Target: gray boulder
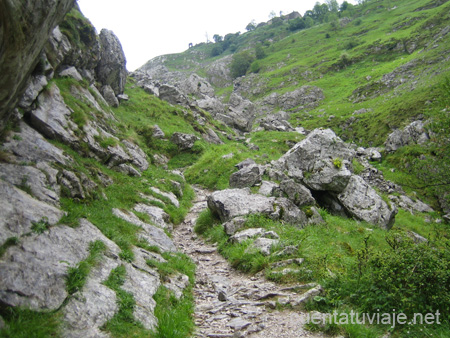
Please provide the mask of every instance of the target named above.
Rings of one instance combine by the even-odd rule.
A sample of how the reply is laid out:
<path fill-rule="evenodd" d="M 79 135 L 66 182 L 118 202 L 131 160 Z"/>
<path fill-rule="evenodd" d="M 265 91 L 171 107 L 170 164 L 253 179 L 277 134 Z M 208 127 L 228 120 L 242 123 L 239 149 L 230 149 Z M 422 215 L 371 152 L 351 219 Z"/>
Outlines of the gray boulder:
<path fill-rule="evenodd" d="M 388 230 L 392 227 L 395 221 L 395 215 L 397 214 L 397 210 L 395 206 L 389 205 L 377 194 L 375 190 L 368 185 L 360 176 L 353 175 L 344 191 L 337 196 L 337 198 L 347 212 L 357 219 L 365 221 L 372 224 L 377 225 L 382 228 Z"/>
<path fill-rule="evenodd" d="M 103 97 L 110 107 L 119 107 L 119 102 L 113 90 L 110 85 L 106 85 L 101 88 L 102 95 Z"/>
<path fill-rule="evenodd" d="M 82 81 L 83 79 L 83 78 L 75 67 L 71 66 L 72 67 L 69 67 L 60 72 L 59 75 L 61 77 L 70 77 L 78 81 Z"/>
<path fill-rule="evenodd" d="M 171 85 L 165 84 L 164 84 L 159 87 L 159 98 L 162 100 L 166 101 L 171 104 L 176 105 L 188 106 L 188 100 L 186 96 L 176 87 Z"/>
<path fill-rule="evenodd" d="M 47 85 L 48 84 L 47 79 L 44 75 L 38 75 L 36 76 L 32 76 L 30 79 L 26 89 L 19 103 L 19 107 L 26 109 L 31 106 L 38 96 Z"/>
<path fill-rule="evenodd" d="M 331 129 L 314 129 L 305 139 L 298 143 L 280 158 L 279 162 L 288 170 L 300 169 L 304 172 L 314 170 L 315 163 L 320 160 L 329 159 L 333 160 L 336 159 L 345 160 L 351 163 L 355 155 L 355 151 L 352 149 L 338 137 L 336 135 Z"/>
<path fill-rule="evenodd" d="M 273 205 L 276 199 L 272 197 L 267 197 L 260 195 L 252 194 L 248 188 L 245 189 L 230 189 L 213 192 L 207 199 L 207 204 L 211 211 L 217 214 L 223 222 L 228 221 L 237 216 L 243 216 L 256 213 L 271 214 L 275 211 Z"/>
<path fill-rule="evenodd" d="M 222 141 L 215 132 L 211 128 L 207 128 L 206 133 L 205 132 L 202 136 L 205 141 L 209 143 L 218 145 L 223 143 Z"/>
<path fill-rule="evenodd" d="M 49 138 L 59 140 L 67 144 L 76 144 L 78 139 L 71 129 L 73 124 L 69 124 L 71 112 L 66 106 L 63 98 L 60 93 L 60 91 L 56 84 L 52 84 L 49 88 L 38 96 L 38 108 L 30 113 L 30 119 L 31 123 L 40 133 Z"/>
<path fill-rule="evenodd" d="M 321 101 L 325 98 L 323 92 L 320 88 L 313 86 L 303 86 L 291 92 L 288 92 L 282 95 L 278 99 L 278 105 L 284 110 L 289 110 L 294 108 L 299 107 L 299 109 L 310 108 L 316 107 L 320 101 Z"/>
<path fill-rule="evenodd" d="M 207 98 L 200 99 L 196 101 L 197 106 L 200 108 L 205 110 L 209 112 L 214 116 L 218 114 L 225 114 L 226 109 L 224 105 L 219 99 L 212 97 L 205 97 Z"/>
<path fill-rule="evenodd" d="M 112 31 L 106 29 L 102 29 L 99 36 L 101 48 L 99 62 L 97 66 L 96 72 L 98 80 L 104 85 L 110 85 L 116 95 L 122 94 L 125 86 L 127 74 L 125 56 L 121 44 L 119 40 Z"/>
<path fill-rule="evenodd" d="M 280 191 L 286 194 L 289 199 L 294 202 L 297 206 L 310 205 L 315 203 L 315 200 L 312 195 L 309 189 L 291 179 L 281 181 L 280 186 Z"/>
<path fill-rule="evenodd" d="M 391 133 L 388 137 L 385 143 L 385 150 L 388 152 L 393 152 L 402 147 L 406 145 L 413 144 L 422 144 L 429 140 L 429 136 L 425 128 L 426 124 L 422 121 L 414 121 L 402 130 L 398 129 Z"/>
<path fill-rule="evenodd" d="M 252 244 L 246 251 L 256 250 L 260 252 L 265 256 L 266 256 L 270 255 L 272 247 L 273 247 L 279 244 L 279 240 L 278 239 L 274 239 L 262 237 L 260 237 L 255 240 Z"/>
<path fill-rule="evenodd" d="M 264 180 L 261 182 L 261 186 L 258 192 L 260 194 L 266 196 L 276 196 L 279 189 L 279 187 L 276 183 L 269 181 L 264 181 Z"/>
<path fill-rule="evenodd" d="M 131 163 L 137 167 L 140 171 L 144 171 L 148 169 L 149 165 L 149 164 L 146 158 L 146 155 L 142 149 L 137 145 L 131 142 L 126 140 L 122 140 L 122 144 L 126 147 L 126 151 L 127 151 L 131 158 Z"/>
<path fill-rule="evenodd" d="M 150 224 L 144 222 L 139 219 L 134 213 L 120 210 L 118 209 L 113 209 L 112 212 L 115 216 L 120 218 L 128 222 L 136 225 L 141 227 L 142 231 L 139 235 L 139 237 L 144 239 L 151 245 L 155 245 L 160 248 L 162 252 L 171 251 L 176 251 L 176 247 L 172 241 L 163 230 Z"/>
<path fill-rule="evenodd" d="M 34 223 L 44 222 L 50 225 L 55 225 L 65 213 L 53 206 L 37 200 L 31 197 L 30 195 L 7 182 L 0 180 L 0 203 L 2 207 L 0 209 L 0 246 L 10 237 L 19 237 L 30 232 Z"/>
<path fill-rule="evenodd" d="M 310 189 L 318 191 L 329 191 L 340 192 L 344 190 L 348 183 L 352 174 L 346 167 L 350 164 L 346 161 L 338 160 L 342 167 L 338 167 L 334 164 L 332 159 L 321 159 L 316 161 L 315 160 L 313 167 L 305 173 L 303 181 Z"/>
<path fill-rule="evenodd" d="M 155 124 L 153 127 L 153 130 L 152 137 L 158 139 L 163 139 L 165 138 L 165 134 L 164 133 L 159 126 Z"/>
<path fill-rule="evenodd" d="M 163 229 L 169 229 L 172 227 L 168 224 L 170 220 L 170 219 L 169 215 L 162 209 L 158 207 L 154 206 L 150 206 L 145 204 L 139 203 L 141 204 L 137 204 L 134 208 L 135 211 L 147 214 L 150 218 L 151 221 L 157 226 Z"/>
<path fill-rule="evenodd" d="M 230 176 L 229 184 L 230 188 L 240 188 L 251 187 L 261 182 L 261 175 L 259 166 L 255 165 L 250 165 L 244 167 Z"/>
<path fill-rule="evenodd" d="M 305 213 L 296 206 L 291 200 L 286 198 L 281 197 L 276 199 L 274 206 L 275 210 L 270 216 L 273 219 L 279 219 L 289 224 L 294 225 L 301 228 L 308 224 L 308 220 Z"/>
<path fill-rule="evenodd" d="M 232 235 L 233 235 L 245 225 L 246 219 L 243 217 L 236 217 L 227 222 L 223 223 L 222 225 L 224 229 L 226 234 L 231 236 Z"/>
<path fill-rule="evenodd" d="M 186 150 L 191 149 L 194 145 L 195 141 L 199 138 L 192 134 L 188 134 L 176 132 L 171 136 L 170 141 L 177 145 L 180 150 Z"/>

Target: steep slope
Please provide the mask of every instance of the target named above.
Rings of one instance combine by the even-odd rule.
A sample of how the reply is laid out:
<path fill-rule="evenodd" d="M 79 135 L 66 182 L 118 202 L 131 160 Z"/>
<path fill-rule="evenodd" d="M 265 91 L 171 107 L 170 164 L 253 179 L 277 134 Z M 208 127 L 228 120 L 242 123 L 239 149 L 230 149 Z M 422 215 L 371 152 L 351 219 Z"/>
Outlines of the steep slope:
<path fill-rule="evenodd" d="M 367 1 L 365 5 L 355 7 L 353 13 L 343 12 L 337 27 L 326 22 L 298 32 L 289 33 L 289 20 L 279 25 L 266 25 L 237 36 L 233 40 L 237 48 L 233 55 L 228 48 L 223 55 L 211 57 L 211 52 L 218 43 L 198 45 L 180 54 L 162 56 L 150 61 L 139 70 L 148 74 L 152 80 L 173 84 L 183 81 L 193 74 L 199 75 L 213 86 L 217 97 L 224 104 L 228 104 L 236 94 L 254 103 L 256 117 L 281 111 L 288 111 L 292 127 L 301 126 L 309 129 L 319 127 L 331 127 L 345 140 L 354 140 L 363 145 L 380 146 L 392 130 L 404 126 L 436 106 L 436 85 L 440 84 L 448 74 L 448 1 L 412 1 Z M 264 57 L 254 60 L 245 77 L 232 80 L 230 67 L 233 57 L 246 50 L 253 56 L 258 45 L 262 48 Z M 299 99 L 295 91 L 304 86 L 320 87 L 320 92 L 314 93 L 312 106 Z M 205 108 L 213 113 L 221 113 L 215 105 Z"/>
<path fill-rule="evenodd" d="M 402 165 L 412 164 L 410 157 L 423 155 L 421 145 L 431 140 L 426 121 L 419 120 L 388 135 L 392 126 L 398 126 L 427 109 L 431 116 L 444 107 L 432 89 L 447 73 L 447 56 L 439 54 L 447 46 L 445 23 L 449 10 L 446 1 L 398 1 L 386 11 L 388 1 L 369 1 L 355 8 L 352 19 L 341 18 L 341 28 L 322 23 L 291 35 L 289 21 L 276 20 L 243 35 L 229 34 L 236 55 L 209 56 L 215 44 L 197 46 L 182 54 L 158 57 L 127 78 L 125 55 L 112 31 L 97 32 L 76 6 L 51 33 L 42 53 L 43 62 L 29 70 L 26 89 L 6 127 L 0 150 L 0 336 L 126 337 L 249 336 L 274 337 L 307 333 L 306 329 L 360 337 L 385 335 L 386 325 L 318 325 L 292 322 L 306 317 L 309 310 L 347 314 L 351 310 L 370 313 L 400 311 L 410 314 L 438 309 L 447 319 L 450 281 L 449 230 L 441 215 L 420 199 L 439 207 L 431 192 L 402 184 L 415 177 L 390 165 L 407 153 Z M 246 48 L 255 53 L 262 48 L 264 55 L 245 77 L 231 78 L 230 64 Z M 400 336 L 427 334 L 446 337 L 450 331 L 447 320 L 441 325 L 398 326 L 393 333 Z M 362 148 L 372 142 L 379 146 L 386 141 L 386 148 Z M 396 114 L 399 102 L 410 110 Z M 356 32 L 362 41 L 353 46 Z M 357 144 L 344 141 L 358 136 Z M 426 105 L 421 94 L 430 96 Z M 287 333 L 278 326 L 289 325 Z M 202 265 L 195 277 L 196 264 Z M 391 152 L 391 163 L 384 159 Z"/>

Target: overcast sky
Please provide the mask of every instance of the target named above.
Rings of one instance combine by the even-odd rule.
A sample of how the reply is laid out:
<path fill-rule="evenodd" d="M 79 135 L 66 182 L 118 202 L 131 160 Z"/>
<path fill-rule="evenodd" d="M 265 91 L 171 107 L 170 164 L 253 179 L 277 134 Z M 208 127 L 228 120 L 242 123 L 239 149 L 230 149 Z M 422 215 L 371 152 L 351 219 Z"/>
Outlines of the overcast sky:
<path fill-rule="evenodd" d="M 245 28 L 253 19 L 257 23 L 268 21 L 271 12 L 287 14 L 293 11 L 297 11 L 303 15 L 305 11 L 313 8 L 316 0 L 283 0 L 271 1 L 261 0 L 257 1 L 229 0 L 218 2 L 203 0 L 186 0 L 182 1 L 164 0 L 77 0 L 83 13 L 93 24 L 99 33 L 103 27 L 112 30 L 120 40 L 127 59 L 127 70 L 133 71 L 154 57 L 165 54 L 178 53 L 185 51 L 190 43 L 196 44 L 202 42 L 206 42 L 206 33 L 211 41 L 214 34 L 225 35 L 229 33 L 246 32 Z M 351 3 L 356 3 L 356 1 L 347 1 Z"/>

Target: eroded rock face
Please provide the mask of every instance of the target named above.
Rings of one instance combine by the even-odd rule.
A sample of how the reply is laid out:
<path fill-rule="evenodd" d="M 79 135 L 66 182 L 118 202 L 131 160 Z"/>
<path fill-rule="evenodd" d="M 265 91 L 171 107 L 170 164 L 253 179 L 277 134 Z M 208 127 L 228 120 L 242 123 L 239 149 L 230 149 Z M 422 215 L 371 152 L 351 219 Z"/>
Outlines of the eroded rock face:
<path fill-rule="evenodd" d="M 393 226 L 397 212 L 396 206 L 389 205 L 360 177 L 353 174 L 345 190 L 337 196 L 338 200 L 349 213 L 356 218 L 381 227 L 388 230 Z"/>
<path fill-rule="evenodd" d="M 65 226 L 58 226 L 52 227 L 42 235 L 35 234 L 21 239 L 21 245 L 10 247 L 0 263 L 0 299 L 3 303 L 13 306 L 24 306 L 36 310 L 54 310 L 60 307 L 68 295 L 66 289 L 66 280 L 69 267 L 73 267 L 89 255 L 89 242 L 101 239 L 105 244 L 110 242 L 96 227 L 88 222 L 82 222 L 78 228 L 72 228 Z"/>
<path fill-rule="evenodd" d="M 188 134 L 176 132 L 171 136 L 170 141 L 177 145 L 180 150 L 186 150 L 191 149 L 194 145 L 195 141 L 197 140 L 197 136 L 196 136 L 192 134 Z"/>
<path fill-rule="evenodd" d="M 111 86 L 111 87 L 116 95 L 122 94 L 124 90 L 127 74 L 125 56 L 120 42 L 113 32 L 106 29 L 102 29 L 99 36 L 101 45 L 100 60 L 96 70 L 98 79 L 102 84 Z"/>
<path fill-rule="evenodd" d="M 13 110 L 25 89 L 30 75 L 38 62 L 42 50 L 49 37 L 49 33 L 60 23 L 66 13 L 71 9 L 74 4 L 74 0 L 40 0 L 23 2 L 19 0 L 12 0 L 6 2 L 2 1 L 0 4 L 1 21 L 0 26 L 0 44 L 2 47 L 2 51 L 0 55 L 0 83 L 0 130 L 2 130 L 8 118 L 9 113 Z M 27 18 L 27 20 L 19 20 L 16 18 Z"/>
<path fill-rule="evenodd" d="M 0 202 L 2 207 L 0 209 L 0 245 L 4 243 L 9 237 L 19 237 L 31 231 L 33 224 L 43 222 L 52 225 L 56 224 L 63 215 L 62 211 L 53 206 L 35 199 L 24 191 L 19 189 L 7 182 L 0 180 Z"/>

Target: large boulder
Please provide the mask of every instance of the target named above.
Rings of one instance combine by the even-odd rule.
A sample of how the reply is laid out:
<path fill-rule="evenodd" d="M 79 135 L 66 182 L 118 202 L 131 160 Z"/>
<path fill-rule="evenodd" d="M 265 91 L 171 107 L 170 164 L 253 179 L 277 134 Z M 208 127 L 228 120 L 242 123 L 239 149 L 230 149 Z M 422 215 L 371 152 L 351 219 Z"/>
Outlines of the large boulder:
<path fill-rule="evenodd" d="M 291 179 L 287 179 L 280 183 L 280 191 L 286 194 L 286 196 L 298 206 L 311 205 L 315 203 L 315 200 L 312 195 L 309 189 Z"/>
<path fill-rule="evenodd" d="M 339 159 L 342 161 L 346 160 L 346 161 L 351 162 L 355 156 L 355 151 L 352 149 L 345 143 L 330 129 L 315 129 L 303 140 L 298 143 L 280 158 L 279 162 L 284 165 L 287 170 L 299 169 L 303 171 L 308 171 L 313 170 L 316 162 L 317 161 L 325 159 Z"/>
<path fill-rule="evenodd" d="M 110 85 L 116 95 L 122 94 L 124 90 L 127 74 L 125 56 L 121 44 L 119 40 L 112 31 L 106 29 L 102 29 L 99 36 L 101 46 L 100 59 L 96 71 L 98 80 L 104 85 Z"/>
<path fill-rule="evenodd" d="M 180 105 L 185 106 L 188 104 L 188 100 L 186 96 L 176 87 L 168 84 L 164 84 L 159 87 L 159 98 L 162 100 L 166 101 L 171 104 L 176 105 Z"/>
<path fill-rule="evenodd" d="M 338 200 L 348 213 L 357 219 L 365 221 L 372 224 L 377 225 L 382 228 L 388 230 L 393 226 L 397 212 L 396 207 L 387 203 L 377 194 L 375 190 L 371 187 L 359 176 L 353 175 L 350 180 L 345 190 L 337 196 Z"/>
<path fill-rule="evenodd" d="M 176 132 L 174 133 L 173 133 L 170 139 L 170 141 L 177 145 L 180 150 L 186 150 L 191 149 L 194 145 L 195 141 L 199 138 L 192 134 L 188 134 Z"/>
<path fill-rule="evenodd" d="M 1 21 L 0 26 L 0 44 L 1 48 L 0 59 L 0 131 L 4 128 L 7 120 L 24 91 L 30 76 L 39 61 L 42 49 L 49 38 L 49 34 L 61 21 L 74 4 L 74 0 L 37 0 L 33 1 L 12 0 L 0 2 Z"/>
<path fill-rule="evenodd" d="M 207 200 L 207 204 L 211 211 L 217 214 L 223 222 L 226 222 L 237 216 L 243 216 L 251 214 L 260 213 L 269 215 L 274 212 L 274 207 L 275 197 L 267 197 L 255 194 L 251 194 L 250 189 L 246 188 L 247 189 L 229 189 L 215 192 L 208 196 Z"/>
<path fill-rule="evenodd" d="M 255 164 L 247 166 L 242 168 L 238 171 L 232 174 L 229 181 L 230 188 L 240 188 L 251 187 L 261 182 L 261 175 L 259 166 Z"/>
<path fill-rule="evenodd" d="M 414 121 L 402 130 L 398 129 L 391 133 L 388 137 L 385 143 L 385 150 L 388 152 L 393 152 L 402 147 L 411 144 L 416 144 L 414 143 L 422 144 L 429 140 L 429 136 L 425 128 L 426 123 L 422 121 Z"/>

